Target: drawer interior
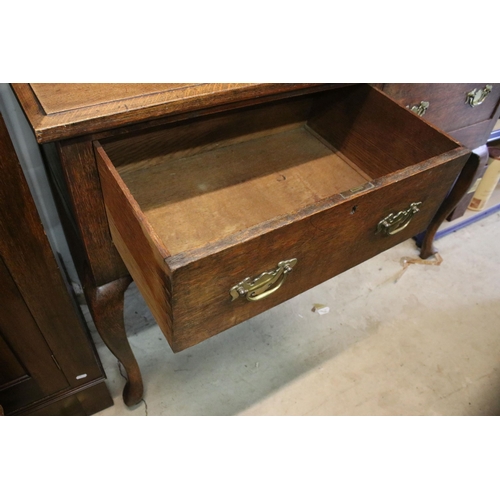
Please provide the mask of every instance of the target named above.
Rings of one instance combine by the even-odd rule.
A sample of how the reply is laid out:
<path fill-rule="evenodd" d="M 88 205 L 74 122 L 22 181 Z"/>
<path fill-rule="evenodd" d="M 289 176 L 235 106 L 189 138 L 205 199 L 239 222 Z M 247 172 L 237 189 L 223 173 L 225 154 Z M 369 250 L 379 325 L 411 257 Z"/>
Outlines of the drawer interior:
<path fill-rule="evenodd" d="M 249 228 L 298 213 L 319 202 L 344 198 L 376 179 L 427 160 L 457 147 L 456 143 L 428 125 L 381 93 L 367 85 L 357 85 L 318 94 L 289 99 L 176 123 L 148 133 L 111 140 L 101 145 L 154 231 L 170 254 L 175 255 L 221 241 Z"/>

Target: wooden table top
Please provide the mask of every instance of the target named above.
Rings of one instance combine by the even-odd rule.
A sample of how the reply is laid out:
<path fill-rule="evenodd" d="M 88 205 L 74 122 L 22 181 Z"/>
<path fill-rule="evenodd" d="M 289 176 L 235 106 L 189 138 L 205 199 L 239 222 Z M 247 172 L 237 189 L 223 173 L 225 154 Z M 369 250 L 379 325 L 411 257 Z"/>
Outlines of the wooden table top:
<path fill-rule="evenodd" d="M 11 85 L 34 131 L 38 143 L 51 142 L 94 133 L 158 118 L 219 106 L 229 105 L 238 101 L 257 100 L 278 94 L 302 93 L 345 85 L 344 84 L 292 83 L 285 84 L 265 83 L 222 83 L 112 84 L 76 84 L 20 83 Z"/>

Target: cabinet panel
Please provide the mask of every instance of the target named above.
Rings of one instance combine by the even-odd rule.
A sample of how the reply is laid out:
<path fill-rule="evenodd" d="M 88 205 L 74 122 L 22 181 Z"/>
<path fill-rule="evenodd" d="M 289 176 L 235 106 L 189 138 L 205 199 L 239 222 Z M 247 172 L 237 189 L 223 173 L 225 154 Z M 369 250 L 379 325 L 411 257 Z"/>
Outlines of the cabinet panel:
<path fill-rule="evenodd" d="M 0 391 L 5 388 L 15 383 L 21 379 L 27 376 L 26 370 L 17 358 L 3 338 L 1 331 L 0 333 Z"/>
<path fill-rule="evenodd" d="M 74 414 L 89 414 L 113 404 L 103 382 L 103 375 L 87 332 L 51 248 L 6 127 L 0 114 L 0 173 L 2 177 L 0 184 L 0 404 L 6 414 L 31 414 L 42 407 L 59 414 L 67 407 L 63 403 L 68 397 L 79 404 L 71 406 Z M 101 390 L 88 392 L 87 388 L 101 386 Z M 90 394 L 84 399 L 83 392 Z"/>
<path fill-rule="evenodd" d="M 69 386 L 68 382 L 56 364 L 42 334 L 22 298 L 8 270 L 0 258 L 0 296 L 2 300 L 2 307 L 0 313 L 0 358 L 2 386 L 0 388 L 0 401 L 6 413 L 62 390 Z"/>

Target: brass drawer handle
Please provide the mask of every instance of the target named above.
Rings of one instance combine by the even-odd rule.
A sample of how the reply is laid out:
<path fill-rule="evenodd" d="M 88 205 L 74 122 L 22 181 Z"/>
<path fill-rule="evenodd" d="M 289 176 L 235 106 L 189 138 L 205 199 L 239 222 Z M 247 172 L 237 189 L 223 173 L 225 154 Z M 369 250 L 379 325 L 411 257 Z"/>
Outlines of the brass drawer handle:
<path fill-rule="evenodd" d="M 379 222 L 377 226 L 377 233 L 381 232 L 386 235 L 393 235 L 401 231 L 407 227 L 416 213 L 419 212 L 419 208 L 422 202 L 413 202 L 407 210 L 401 211 L 395 214 L 393 212 Z"/>
<path fill-rule="evenodd" d="M 258 301 L 270 295 L 280 288 L 284 282 L 287 276 L 292 270 L 298 259 L 294 258 L 289 260 L 279 262 L 275 270 L 264 272 L 254 279 L 248 277 L 230 289 L 231 300 L 233 301 L 239 297 L 245 296 L 249 301 Z"/>
<path fill-rule="evenodd" d="M 491 91 L 492 91 L 493 87 L 492 85 L 487 85 L 482 89 L 474 89 L 466 94 L 466 103 L 473 107 L 473 108 L 482 104 Z"/>
<path fill-rule="evenodd" d="M 411 108 L 409 105 L 406 107 L 419 116 L 423 116 L 426 112 L 430 105 L 431 104 L 427 101 L 421 101 L 420 104 L 411 106 Z"/>

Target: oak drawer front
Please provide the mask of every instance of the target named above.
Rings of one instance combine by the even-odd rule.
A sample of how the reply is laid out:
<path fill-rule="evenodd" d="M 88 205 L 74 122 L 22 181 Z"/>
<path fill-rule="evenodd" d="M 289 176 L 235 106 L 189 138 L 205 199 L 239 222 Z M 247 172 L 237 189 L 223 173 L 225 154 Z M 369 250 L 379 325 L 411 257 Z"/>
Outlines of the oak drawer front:
<path fill-rule="evenodd" d="M 437 83 L 435 84 L 384 84 L 383 91 L 404 106 L 414 108 L 415 112 L 423 112 L 423 118 L 445 131 L 449 132 L 469 126 L 492 118 L 500 100 L 500 83 L 479 83 L 451 84 Z M 488 91 L 489 85 L 492 89 Z"/>
<path fill-rule="evenodd" d="M 321 208 L 314 214 L 303 214 L 303 218 L 263 235 L 258 228 L 248 235 L 248 241 L 229 248 L 200 259 L 196 253 L 190 256 L 167 259 L 168 264 L 173 268 L 173 300 L 180 307 L 174 312 L 175 345 L 178 350 L 183 349 L 258 314 L 319 284 L 425 230 L 462 166 L 462 160 L 454 160 L 446 165 L 421 172 L 413 177 L 400 180 L 390 179 L 380 180 L 380 187 L 329 208 Z M 277 268 L 278 263 L 293 259 L 298 260 L 284 282 L 275 292 L 258 301 L 252 302 L 241 296 L 233 301 L 229 291 L 247 277 L 253 278 Z M 421 202 L 419 210 L 405 229 L 393 235 L 387 235 L 377 231 L 378 223 L 391 214 L 406 211 L 415 202 Z"/>
<path fill-rule="evenodd" d="M 490 119 L 462 128 L 448 132 L 450 133 L 448 134 L 467 148 L 473 150 L 487 143 L 495 123 L 495 120 Z"/>
<path fill-rule="evenodd" d="M 174 351 L 185 349 L 300 293 L 424 230 L 469 156 L 469 152 L 375 89 L 363 85 L 233 112 L 103 144 L 96 143 L 96 153 L 112 237 L 122 257 Z M 237 291 L 242 282 L 265 297 L 257 297 Z"/>

